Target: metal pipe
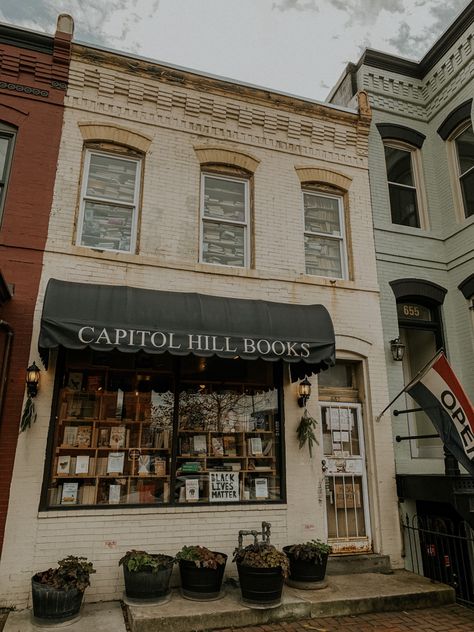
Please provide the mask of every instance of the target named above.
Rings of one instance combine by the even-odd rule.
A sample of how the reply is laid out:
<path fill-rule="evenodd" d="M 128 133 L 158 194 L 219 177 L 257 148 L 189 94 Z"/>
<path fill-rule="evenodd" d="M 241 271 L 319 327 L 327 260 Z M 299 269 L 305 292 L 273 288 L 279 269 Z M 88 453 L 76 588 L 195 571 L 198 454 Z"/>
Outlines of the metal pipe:
<path fill-rule="evenodd" d="M 12 341 L 14 336 L 14 332 L 13 329 L 9 323 L 3 320 L 0 320 L 0 328 L 6 330 L 6 334 L 7 336 L 3 355 L 2 362 L 0 377 L 0 419 L 2 414 L 4 399 L 4 395 L 6 387 L 7 373 L 9 362 Z"/>
<path fill-rule="evenodd" d="M 396 441 L 399 442 L 406 440 L 422 439 L 439 438 L 439 434 L 428 434 L 426 435 L 415 435 L 403 436 L 397 435 L 395 438 Z"/>

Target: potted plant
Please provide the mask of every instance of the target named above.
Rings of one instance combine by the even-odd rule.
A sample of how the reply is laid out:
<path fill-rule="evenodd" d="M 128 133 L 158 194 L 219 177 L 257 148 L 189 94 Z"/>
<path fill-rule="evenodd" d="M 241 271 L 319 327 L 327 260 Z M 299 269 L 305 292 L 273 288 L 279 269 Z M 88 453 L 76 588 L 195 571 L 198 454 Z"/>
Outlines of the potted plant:
<path fill-rule="evenodd" d="M 314 584 L 320 582 L 324 582 L 328 557 L 331 551 L 331 546 L 319 540 L 312 540 L 305 543 L 292 545 L 284 547 L 283 549 L 289 559 L 290 565 L 291 584 L 300 582 Z M 314 589 L 315 585 L 309 586 Z"/>
<path fill-rule="evenodd" d="M 234 557 L 237 566 L 242 596 L 242 602 L 246 605 L 257 607 L 275 607 L 280 605 L 284 579 L 289 575 L 289 561 L 287 556 L 271 544 L 265 543 L 255 543 L 235 550 Z"/>
<path fill-rule="evenodd" d="M 120 559 L 119 564 L 123 566 L 125 586 L 125 591 L 127 598 L 134 600 L 148 601 L 151 600 L 159 600 L 167 596 L 170 592 L 169 585 L 174 562 L 174 557 L 162 554 L 152 554 L 139 550 L 130 550 Z"/>
<path fill-rule="evenodd" d="M 181 580 L 181 591 L 183 596 L 190 599 L 203 600 L 215 599 L 219 598 L 226 563 L 227 559 L 227 555 L 218 552 L 212 551 L 205 547 L 194 545 L 192 546 L 184 546 L 176 556 L 179 565 Z"/>
<path fill-rule="evenodd" d="M 52 568 L 36 573 L 32 578 L 33 613 L 36 618 L 56 623 L 72 619 L 79 613 L 85 589 L 90 585 L 90 575 L 95 572 L 92 564 L 84 557 L 69 556 L 58 561 L 58 568 Z"/>

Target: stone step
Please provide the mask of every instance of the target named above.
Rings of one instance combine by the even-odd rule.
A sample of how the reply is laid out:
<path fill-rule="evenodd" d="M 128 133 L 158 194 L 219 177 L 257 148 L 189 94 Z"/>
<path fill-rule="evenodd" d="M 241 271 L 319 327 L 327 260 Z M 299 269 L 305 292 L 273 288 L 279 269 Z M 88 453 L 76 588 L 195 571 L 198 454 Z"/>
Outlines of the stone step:
<path fill-rule="evenodd" d="M 372 554 L 349 554 L 347 555 L 330 556 L 328 560 L 327 571 L 328 575 L 335 575 L 357 573 L 391 573 L 390 557 L 386 555 Z"/>
<path fill-rule="evenodd" d="M 398 570 L 388 575 L 371 573 L 328 576 L 328 587 L 318 591 L 296 589 L 285 586 L 281 607 L 262 610 L 249 608 L 240 604 L 240 592 L 238 588 L 226 584 L 224 598 L 214 601 L 200 602 L 183 599 L 178 591 L 174 589 L 170 602 L 157 606 L 128 606 L 129 621 L 132 632 L 194 632 L 229 627 L 234 628 L 280 621 L 398 610 L 434 607 L 455 602 L 454 589 L 443 584 L 436 584 L 427 579 L 403 570 Z"/>

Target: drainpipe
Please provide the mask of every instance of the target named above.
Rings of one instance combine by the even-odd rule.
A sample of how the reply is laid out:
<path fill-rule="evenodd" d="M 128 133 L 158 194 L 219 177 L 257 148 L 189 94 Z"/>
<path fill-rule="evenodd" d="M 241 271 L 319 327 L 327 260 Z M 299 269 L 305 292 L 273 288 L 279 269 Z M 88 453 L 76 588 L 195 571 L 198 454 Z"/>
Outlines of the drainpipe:
<path fill-rule="evenodd" d="M 10 356 L 11 346 L 13 340 L 14 334 L 13 330 L 9 323 L 3 320 L 0 320 L 0 328 L 6 332 L 6 340 L 3 355 L 1 362 L 0 385 L 0 419 L 2 414 L 7 377 L 8 368 Z"/>

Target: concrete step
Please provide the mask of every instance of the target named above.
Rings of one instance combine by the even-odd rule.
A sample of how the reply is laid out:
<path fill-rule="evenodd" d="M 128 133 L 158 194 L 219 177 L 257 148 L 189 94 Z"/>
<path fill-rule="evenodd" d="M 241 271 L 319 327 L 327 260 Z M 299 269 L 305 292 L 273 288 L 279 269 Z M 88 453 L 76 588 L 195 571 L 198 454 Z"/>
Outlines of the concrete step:
<path fill-rule="evenodd" d="M 356 573 L 391 573 L 390 557 L 386 555 L 372 554 L 349 554 L 347 555 L 330 556 L 328 560 L 327 571 L 327 575 L 336 575 Z"/>
<path fill-rule="evenodd" d="M 133 632 L 195 632 L 220 628 L 249 626 L 279 621 L 344 615 L 434 607 L 455 602 L 455 594 L 452 588 L 442 584 L 435 584 L 427 579 L 403 570 L 398 570 L 388 575 L 372 573 L 327 576 L 328 587 L 318 591 L 296 589 L 285 586 L 281 607 L 262 610 L 248 608 L 240 603 L 240 592 L 238 588 L 226 585 L 224 598 L 215 601 L 203 602 L 190 601 L 182 598 L 177 590 L 173 591 L 171 601 L 158 606 L 128 606 L 129 624 Z"/>

